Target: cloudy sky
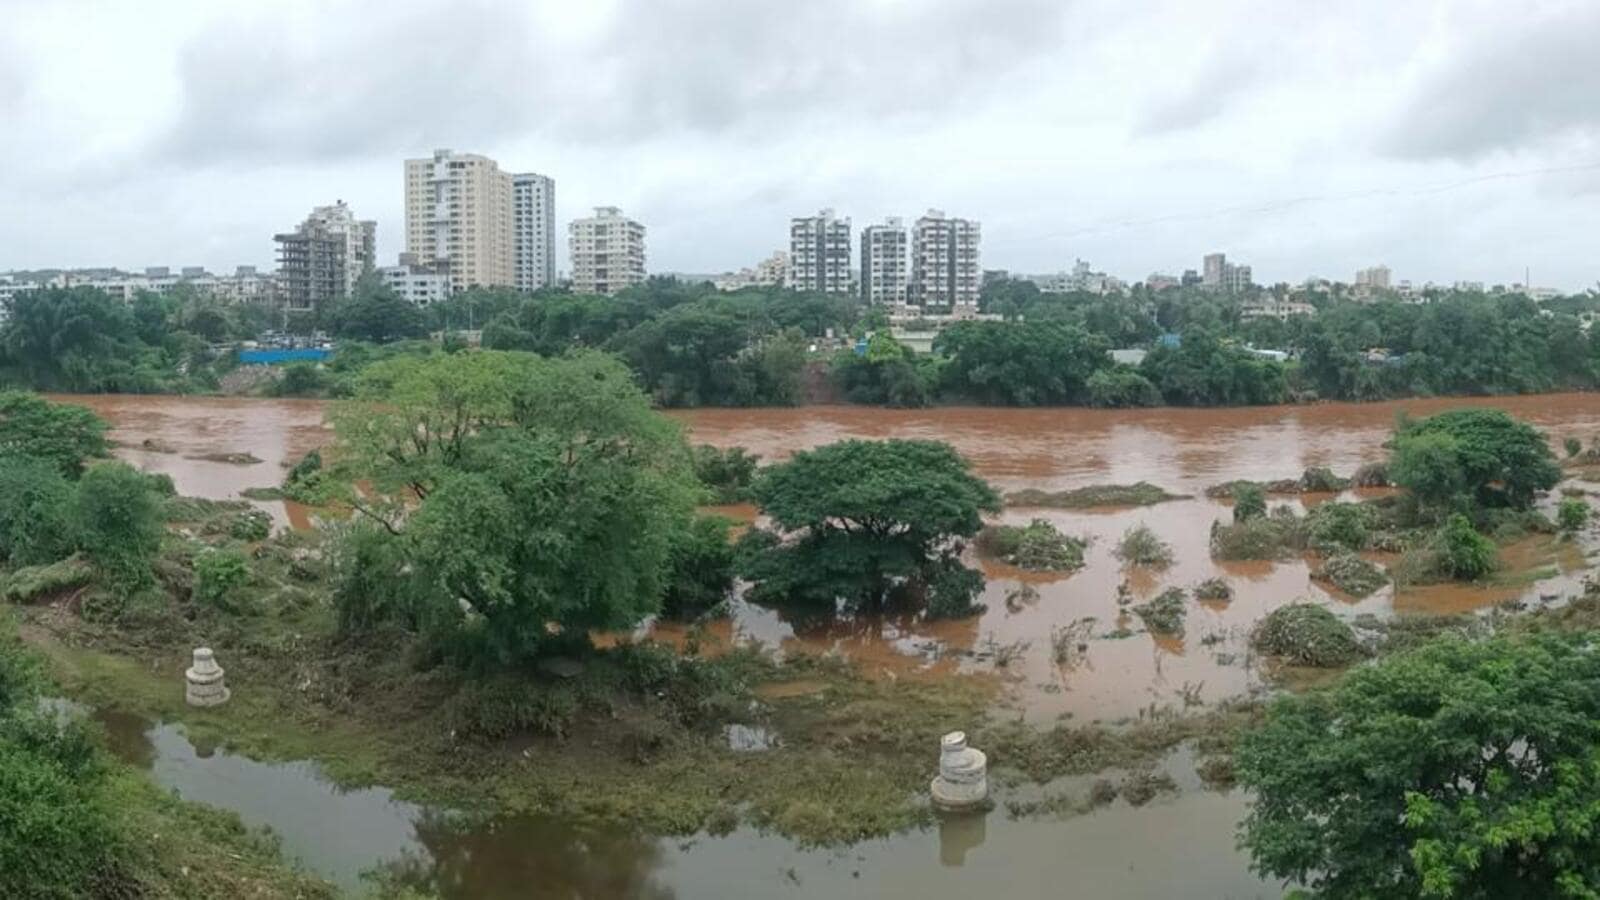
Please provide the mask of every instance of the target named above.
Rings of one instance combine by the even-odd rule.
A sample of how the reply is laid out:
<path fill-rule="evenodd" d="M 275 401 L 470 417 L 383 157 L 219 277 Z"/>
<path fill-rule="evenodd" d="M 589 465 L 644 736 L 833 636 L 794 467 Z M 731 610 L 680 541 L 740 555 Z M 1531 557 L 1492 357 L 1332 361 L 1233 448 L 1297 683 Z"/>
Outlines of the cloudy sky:
<path fill-rule="evenodd" d="M 1600 270 L 1600 2 L 1488 2 L 1105 0 L 568 0 L 499 3 L 489 0 L 0 0 L 0 268 L 271 263 L 273 232 L 291 227 L 313 206 L 341 198 L 378 223 L 382 259 L 402 250 L 402 160 L 442 146 L 488 154 L 510 169 L 554 176 L 561 222 L 600 204 L 617 205 L 648 226 L 651 270 L 713 272 L 750 264 L 786 243 L 788 217 L 831 205 L 860 224 L 935 207 L 983 221 L 985 266 L 1037 273 L 1069 268 L 1076 257 L 1128 278 L 1192 267 L 1211 249 L 1255 266 L 1257 281 L 1351 276 L 1356 268 L 1386 261 L 1398 278 L 1514 282 L 1530 267 L 1535 285 L 1593 287 Z"/>

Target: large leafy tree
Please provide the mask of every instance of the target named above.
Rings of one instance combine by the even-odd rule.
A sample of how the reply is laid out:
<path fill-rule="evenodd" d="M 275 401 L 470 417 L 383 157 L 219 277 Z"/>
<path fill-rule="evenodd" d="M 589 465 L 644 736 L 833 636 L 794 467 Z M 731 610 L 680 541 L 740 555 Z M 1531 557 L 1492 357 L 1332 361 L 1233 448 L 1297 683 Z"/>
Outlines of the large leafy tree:
<path fill-rule="evenodd" d="M 743 544 L 744 565 L 759 597 L 868 606 L 884 603 L 896 594 L 921 595 L 934 613 L 965 611 L 982 585 L 981 577 L 961 566 L 957 558 L 962 542 L 982 528 L 982 513 L 999 510 L 999 498 L 987 484 L 970 473 L 966 461 L 946 443 L 925 440 L 845 441 L 798 453 L 789 461 L 762 469 L 752 489 L 756 502 L 783 534 L 754 530 Z"/>
<path fill-rule="evenodd" d="M 1476 642 L 1445 640 L 1352 672 L 1333 688 L 1275 700 L 1261 729 L 1245 734 L 1235 756 L 1240 780 L 1257 795 L 1241 832 L 1259 872 L 1303 884 L 1319 897 L 1593 897 L 1600 882 L 1600 662 L 1588 637 L 1544 637 Z"/>
<path fill-rule="evenodd" d="M 1530 508 L 1538 493 L 1551 488 L 1561 479 L 1561 472 L 1542 433 L 1498 409 L 1458 409 L 1404 424 L 1396 435 L 1389 470 L 1395 483 L 1410 490 L 1425 505 L 1442 509 L 1466 503 Z"/>
<path fill-rule="evenodd" d="M 653 410 L 619 361 L 596 353 L 552 360 L 515 352 L 487 352 L 398 359 L 374 365 L 362 376 L 358 397 L 335 413 L 342 475 L 369 483 L 384 497 L 411 501 L 377 505 L 352 490 L 345 498 L 384 525 L 398 551 L 388 554 L 369 546 L 352 555 L 380 567 L 404 559 L 407 572 L 374 572 L 361 565 L 347 575 L 367 588 L 340 595 L 367 611 L 371 592 L 401 591 L 414 600 L 406 615 L 452 641 L 477 662 L 509 664 L 538 653 L 560 638 L 583 640 L 587 629 L 630 626 L 658 609 L 700 491 L 694 479 L 689 452 L 677 425 Z"/>
<path fill-rule="evenodd" d="M 331 333 L 338 337 L 378 343 L 421 337 L 427 333 L 427 320 L 421 311 L 371 274 L 359 279 L 351 296 L 339 302 L 326 312 L 326 323 Z"/>
<path fill-rule="evenodd" d="M 934 349 L 950 358 L 942 370 L 945 389 L 957 396 L 985 404 L 1027 406 L 1083 403 L 1087 398 L 1087 381 L 1093 373 L 1110 365 L 1108 340 L 1076 326 L 1059 321 L 1027 322 L 962 322 L 950 326 L 938 336 Z"/>

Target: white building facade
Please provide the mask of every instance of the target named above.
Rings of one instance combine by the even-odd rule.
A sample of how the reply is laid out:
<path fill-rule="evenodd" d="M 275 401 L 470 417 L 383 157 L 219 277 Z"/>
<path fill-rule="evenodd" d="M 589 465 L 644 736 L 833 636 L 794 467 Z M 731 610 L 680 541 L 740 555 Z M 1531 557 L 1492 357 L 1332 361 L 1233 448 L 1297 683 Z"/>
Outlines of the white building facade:
<path fill-rule="evenodd" d="M 512 175 L 513 195 L 515 288 L 529 292 L 555 286 L 555 184 L 551 177 L 534 173 L 521 173 Z"/>
<path fill-rule="evenodd" d="M 887 218 L 883 224 L 869 226 L 863 229 L 861 235 L 860 288 L 864 302 L 878 306 L 903 306 L 908 302 L 909 274 L 908 252 L 909 248 L 908 231 L 900 218 Z"/>
<path fill-rule="evenodd" d="M 569 248 L 572 265 L 572 288 L 577 293 L 612 295 L 626 288 L 643 283 L 646 279 L 645 226 L 622 215 L 621 210 L 615 207 L 596 207 L 594 216 L 575 220 L 569 224 Z"/>
<path fill-rule="evenodd" d="M 797 290 L 830 294 L 850 294 L 852 289 L 851 246 L 851 219 L 836 217 L 832 209 L 823 209 L 816 216 L 791 218 L 790 243 L 790 286 Z"/>
<path fill-rule="evenodd" d="M 910 290 L 912 302 L 926 310 L 948 310 L 951 315 L 968 316 L 976 314 L 981 280 L 980 253 L 981 228 L 977 221 L 946 216 L 941 210 L 930 210 L 916 221 L 913 234 Z"/>

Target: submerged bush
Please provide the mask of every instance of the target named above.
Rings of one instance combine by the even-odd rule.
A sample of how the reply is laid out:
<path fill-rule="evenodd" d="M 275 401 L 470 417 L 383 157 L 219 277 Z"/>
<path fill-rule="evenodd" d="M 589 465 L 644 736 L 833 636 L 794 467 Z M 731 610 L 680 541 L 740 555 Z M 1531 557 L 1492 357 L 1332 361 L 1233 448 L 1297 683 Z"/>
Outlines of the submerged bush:
<path fill-rule="evenodd" d="M 1278 608 L 1257 624 L 1251 635 L 1251 646 L 1259 652 L 1278 657 L 1297 665 L 1327 668 L 1340 667 L 1354 662 L 1366 655 L 1351 627 L 1324 607 L 1306 603 L 1295 603 Z"/>
<path fill-rule="evenodd" d="M 1232 494 L 1234 500 L 1233 519 L 1236 524 L 1252 519 L 1265 516 L 1267 511 L 1265 493 L 1258 484 L 1242 482 L 1234 486 Z"/>
<path fill-rule="evenodd" d="M 1154 567 L 1169 566 L 1173 559 L 1171 547 L 1141 522 L 1125 532 L 1114 551 L 1116 556 L 1127 564 Z"/>
<path fill-rule="evenodd" d="M 709 445 L 699 445 L 693 448 L 693 462 L 695 477 L 712 494 L 712 502 L 718 504 L 730 504 L 746 502 L 751 499 L 750 489 L 756 473 L 760 456 L 749 453 L 742 445 L 724 449 Z"/>
<path fill-rule="evenodd" d="M 1152 633 L 1167 635 L 1181 635 L 1184 631 L 1184 625 L 1186 616 L 1185 593 L 1183 589 L 1174 587 L 1167 589 L 1146 603 L 1133 606 L 1132 610 Z"/>
<path fill-rule="evenodd" d="M 1334 493 L 1345 490 L 1351 483 L 1349 479 L 1342 478 L 1334 473 L 1328 467 L 1312 467 L 1305 470 L 1300 479 L 1300 488 L 1306 492 L 1317 492 Z"/>
<path fill-rule="evenodd" d="M 726 600 L 734 581 L 734 548 L 730 538 L 730 520 L 720 516 L 696 516 L 671 553 L 669 563 L 670 570 L 662 600 L 662 615 L 679 620 L 691 620 L 716 608 Z"/>
<path fill-rule="evenodd" d="M 270 536 L 272 521 L 270 515 L 260 509 L 249 509 L 236 514 L 228 520 L 228 535 L 237 540 L 253 542 L 264 540 Z"/>
<path fill-rule="evenodd" d="M 1566 498 L 1559 502 L 1557 513 L 1557 523 L 1563 533 L 1570 535 L 1574 534 L 1583 528 L 1589 520 L 1591 511 L 1589 505 L 1580 499 Z"/>
<path fill-rule="evenodd" d="M 1214 577 L 1201 582 L 1193 589 L 1194 597 L 1201 600 L 1220 601 L 1226 601 L 1232 599 L 1233 591 L 1226 579 Z"/>
<path fill-rule="evenodd" d="M 1371 533 L 1377 518 L 1375 511 L 1367 505 L 1358 503 L 1331 502 L 1317 505 L 1307 513 L 1306 522 L 1310 546 L 1322 554 L 1341 550 L 1358 551 L 1368 548 Z"/>
<path fill-rule="evenodd" d="M 1276 560 L 1285 557 L 1294 543 L 1297 525 L 1291 514 L 1288 518 L 1280 515 L 1252 518 L 1226 526 L 1219 519 L 1213 522 L 1210 538 L 1210 551 L 1213 559 L 1234 561 L 1249 560 Z"/>
<path fill-rule="evenodd" d="M 1352 485 L 1356 487 L 1385 487 L 1390 485 L 1390 481 L 1387 464 L 1379 462 L 1380 463 L 1367 463 L 1357 468 L 1351 480 Z"/>
<path fill-rule="evenodd" d="M 1032 571 L 1071 571 L 1082 567 L 1086 542 L 1063 534 L 1045 519 L 1035 518 L 1026 526 L 997 525 L 986 528 L 978 537 L 977 543 L 980 550 L 1015 566 Z"/>
<path fill-rule="evenodd" d="M 1381 568 L 1352 553 L 1345 552 L 1328 559 L 1323 565 L 1312 573 L 1312 579 L 1326 581 L 1350 596 L 1361 598 L 1368 596 L 1386 584 L 1389 580 Z"/>
<path fill-rule="evenodd" d="M 1435 538 L 1434 547 L 1443 571 L 1451 578 L 1465 581 L 1478 580 L 1494 570 L 1496 563 L 1496 550 L 1493 542 L 1475 530 L 1465 515 L 1455 514 L 1448 519 Z"/>
<path fill-rule="evenodd" d="M 0 579 L 0 600 L 15 603 L 28 603 L 44 599 L 60 593 L 87 585 L 91 581 L 93 573 L 88 563 L 79 557 L 74 556 L 48 564 L 21 568 Z"/>

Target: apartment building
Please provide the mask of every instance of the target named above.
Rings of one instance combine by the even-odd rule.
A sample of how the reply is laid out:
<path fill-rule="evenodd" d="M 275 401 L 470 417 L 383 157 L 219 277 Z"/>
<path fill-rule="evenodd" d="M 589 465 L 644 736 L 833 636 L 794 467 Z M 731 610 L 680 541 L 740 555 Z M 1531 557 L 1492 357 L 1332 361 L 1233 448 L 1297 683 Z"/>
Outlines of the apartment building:
<path fill-rule="evenodd" d="M 377 271 L 379 278 L 401 298 L 419 307 L 425 307 L 448 298 L 450 291 L 450 278 L 448 273 L 419 264 L 412 255 L 402 253 L 396 266 L 380 267 Z"/>
<path fill-rule="evenodd" d="M 555 229 L 554 200 L 555 186 L 552 178 L 536 173 L 521 173 L 511 175 L 513 189 L 514 285 L 518 290 L 530 292 L 553 286 L 555 282 Z"/>
<path fill-rule="evenodd" d="M 1253 273 L 1250 265 L 1238 265 L 1228 262 L 1224 253 L 1212 253 L 1203 257 L 1202 278 L 1200 284 L 1207 290 L 1231 293 L 1242 293 L 1248 291 L 1253 285 Z"/>
<path fill-rule="evenodd" d="M 904 306 L 908 301 L 909 272 L 908 253 L 908 233 L 902 219 L 892 216 L 881 224 L 868 226 L 861 233 L 860 289 L 864 302 L 876 306 Z"/>
<path fill-rule="evenodd" d="M 1355 277 L 1355 285 L 1361 287 L 1386 290 L 1390 288 L 1392 272 L 1388 265 L 1381 265 L 1357 270 Z"/>
<path fill-rule="evenodd" d="M 501 170 L 495 161 L 480 155 L 441 149 L 428 158 L 405 160 L 405 250 L 424 266 L 447 274 L 452 292 L 475 286 L 515 286 L 517 282 L 513 176 Z"/>
<path fill-rule="evenodd" d="M 911 258 L 911 292 L 913 302 L 927 310 L 948 310 L 951 315 L 976 315 L 981 274 L 979 251 L 981 228 L 977 221 L 946 216 L 942 210 L 931 209 L 914 225 Z"/>
<path fill-rule="evenodd" d="M 797 290 L 833 294 L 849 294 L 851 290 L 851 221 L 848 217 L 838 218 L 832 209 L 823 209 L 816 216 L 792 218 L 791 222 L 790 245 L 790 286 Z"/>
<path fill-rule="evenodd" d="M 293 231 L 274 235 L 278 253 L 278 287 L 281 300 L 290 311 L 311 311 L 324 304 L 350 295 L 360 277 L 374 268 L 376 222 L 369 220 L 358 220 L 342 200 L 332 205 L 318 207 Z"/>
<path fill-rule="evenodd" d="M 573 220 L 569 226 L 569 246 L 572 268 L 572 287 L 575 292 L 610 295 L 631 286 L 643 283 L 646 278 L 645 263 L 645 226 L 624 216 L 617 207 L 596 207 L 594 216 Z"/>

